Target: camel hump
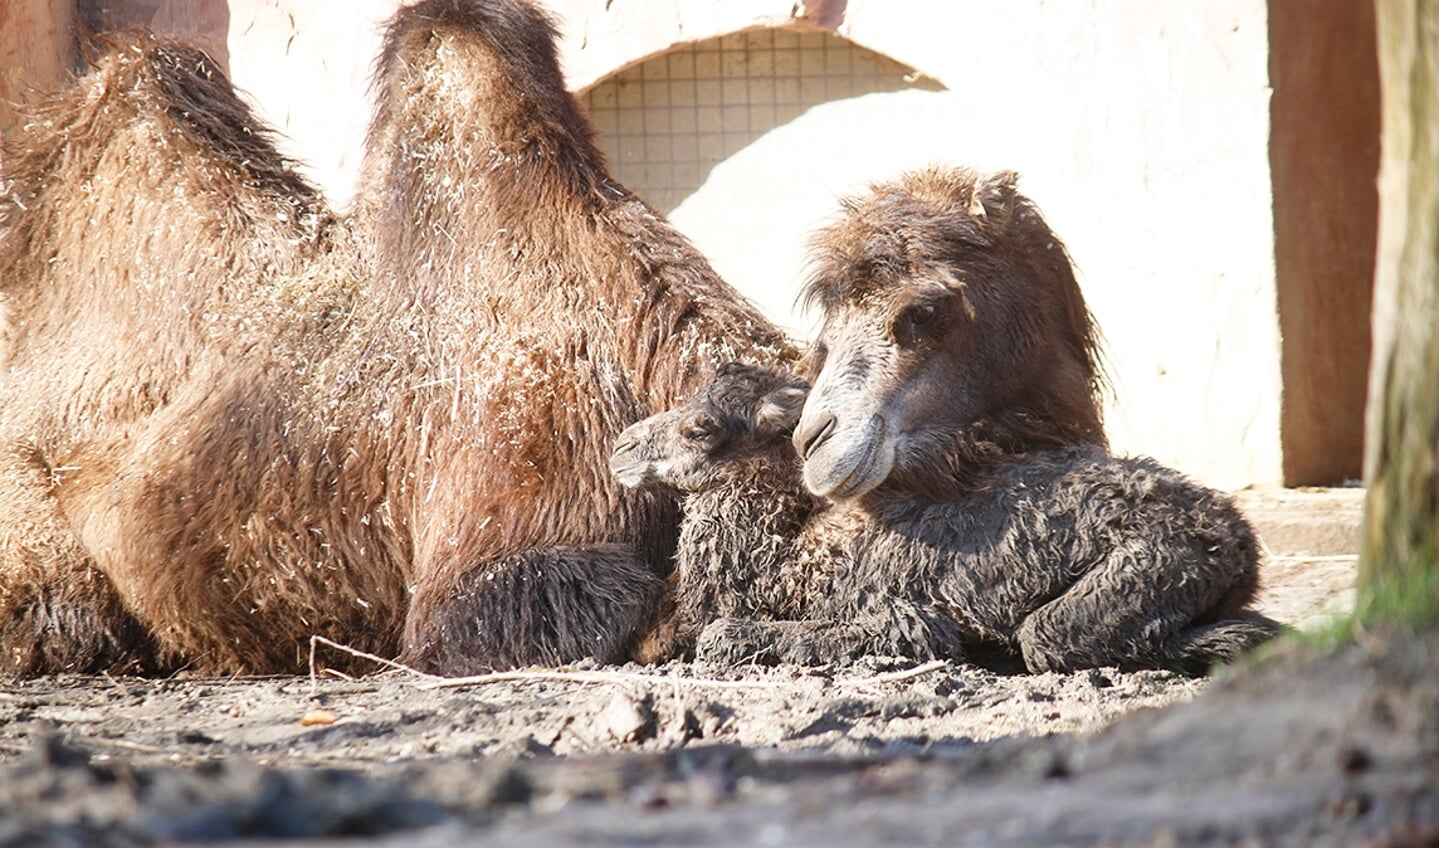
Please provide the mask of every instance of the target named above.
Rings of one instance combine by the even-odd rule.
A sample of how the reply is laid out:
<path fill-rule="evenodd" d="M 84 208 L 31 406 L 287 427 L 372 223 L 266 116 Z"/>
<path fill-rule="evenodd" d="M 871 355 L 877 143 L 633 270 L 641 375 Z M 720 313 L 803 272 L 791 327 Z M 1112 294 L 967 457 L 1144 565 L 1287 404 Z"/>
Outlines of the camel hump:
<path fill-rule="evenodd" d="M 202 51 L 140 30 L 98 35 L 86 48 L 89 69 L 61 90 L 42 97 L 23 117 L 0 158 L 0 290 L 7 293 L 13 321 L 37 309 L 123 308 L 122 300 L 166 291 L 204 300 L 207 290 L 243 286 L 262 276 L 263 269 L 282 270 L 307 253 L 331 218 L 320 195 L 276 148 L 271 131 L 238 96 L 220 67 Z"/>
<path fill-rule="evenodd" d="M 537 6 L 525 0 L 423 0 L 398 11 L 389 23 L 378 63 L 378 77 L 383 78 L 396 69 L 396 62 L 413 64 L 417 58 L 446 42 L 459 47 L 481 48 L 510 73 L 510 80 L 528 93 L 547 99 L 564 92 L 557 51 L 558 29 L 553 19 Z"/>
<path fill-rule="evenodd" d="M 215 176 L 225 181 L 241 180 L 248 190 L 259 192 L 266 198 L 312 215 L 324 211 L 319 191 L 295 171 L 295 163 L 282 155 L 275 145 L 272 131 L 237 94 L 223 70 L 202 50 L 190 44 L 163 39 L 150 34 L 133 33 L 128 36 L 138 51 L 137 61 L 131 59 L 128 73 L 137 85 L 134 90 L 144 92 L 135 104 L 137 118 L 159 117 L 161 110 L 171 126 L 193 146 L 206 154 L 212 164 L 225 170 Z M 125 65 L 120 53 L 110 52 Z"/>
<path fill-rule="evenodd" d="M 99 179 L 103 185 L 139 191 L 140 186 L 124 186 L 126 177 L 152 184 L 161 176 L 180 167 L 218 187 L 228 186 L 307 213 L 321 212 L 320 194 L 275 147 L 271 131 L 240 98 L 218 64 L 199 48 L 139 30 L 94 35 L 83 48 L 90 70 L 64 89 L 42 99 L 23 119 L 4 153 L 4 177 L 21 198 L 39 196 L 48 189 L 68 193 L 78 185 L 70 179 Z M 172 190 L 165 199 L 169 205 L 181 199 Z M 186 161 L 198 152 L 200 161 Z M 142 139 L 158 143 L 137 144 Z"/>
<path fill-rule="evenodd" d="M 219 66 L 200 50 L 137 30 L 99 36 L 88 48 L 88 70 L 28 110 L 0 158 L 0 317 L 8 328 L 1 353 L 12 368 L 71 375 L 77 382 L 68 388 L 78 393 L 85 374 L 117 373 L 122 362 L 149 376 L 143 381 L 128 375 L 114 384 L 123 388 L 105 409 L 150 410 L 187 371 L 189 358 L 218 333 L 203 317 L 224 314 L 225 304 L 249 296 L 268 282 L 299 272 L 326 250 L 335 229 L 321 196 L 274 146 L 270 131 L 239 97 Z M 101 415 L 101 409 L 88 407 L 74 414 Z"/>
<path fill-rule="evenodd" d="M 583 170 L 603 167 L 590 124 L 565 85 L 557 47 L 558 30 L 554 21 L 544 10 L 526 0 L 425 0 L 399 10 L 388 24 L 374 79 L 376 110 L 370 130 L 370 150 L 388 150 L 387 136 L 403 125 L 444 123 L 446 134 L 454 134 L 472 148 L 467 154 L 487 170 L 535 154 L 578 162 Z"/>

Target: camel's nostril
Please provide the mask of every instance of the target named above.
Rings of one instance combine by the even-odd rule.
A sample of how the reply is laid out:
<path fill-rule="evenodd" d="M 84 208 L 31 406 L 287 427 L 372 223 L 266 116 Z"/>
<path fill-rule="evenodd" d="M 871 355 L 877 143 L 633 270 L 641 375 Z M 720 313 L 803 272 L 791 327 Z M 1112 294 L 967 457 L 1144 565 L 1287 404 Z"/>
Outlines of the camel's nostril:
<path fill-rule="evenodd" d="M 802 457 L 808 460 L 814 451 L 818 449 L 832 435 L 837 424 L 837 417 L 832 413 L 827 413 L 796 432 L 795 437 L 795 443 Z"/>

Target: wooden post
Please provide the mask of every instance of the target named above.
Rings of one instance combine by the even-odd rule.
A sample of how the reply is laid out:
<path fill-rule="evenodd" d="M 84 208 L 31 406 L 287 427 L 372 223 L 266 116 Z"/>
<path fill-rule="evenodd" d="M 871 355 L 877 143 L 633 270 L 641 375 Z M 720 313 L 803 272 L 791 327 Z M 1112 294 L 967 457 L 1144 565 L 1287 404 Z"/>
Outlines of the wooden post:
<path fill-rule="evenodd" d="M 1365 470 L 1367 490 L 1361 547 L 1357 618 L 1360 623 L 1394 622 L 1409 628 L 1430 628 L 1439 622 L 1439 419 L 1439 0 L 1376 0 L 1382 107 L 1379 237 L 1374 296 L 1374 342 L 1369 384 Z"/>
<path fill-rule="evenodd" d="M 31 92 L 52 90 L 61 82 L 74 63 L 73 1 L 69 0 L 4 0 L 0 5 L 0 134 L 7 133 L 15 118 L 10 104 L 24 101 Z"/>

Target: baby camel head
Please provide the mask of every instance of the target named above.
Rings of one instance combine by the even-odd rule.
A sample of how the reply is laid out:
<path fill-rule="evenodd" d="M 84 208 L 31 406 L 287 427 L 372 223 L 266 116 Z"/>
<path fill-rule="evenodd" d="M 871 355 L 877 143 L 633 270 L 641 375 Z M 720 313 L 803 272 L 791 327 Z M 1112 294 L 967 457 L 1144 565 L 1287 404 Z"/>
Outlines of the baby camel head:
<path fill-rule="evenodd" d="M 1032 451 L 1078 443 L 1103 444 L 1096 332 L 1064 248 L 1031 201 L 1016 191 L 1014 172 L 983 175 L 964 169 L 929 169 L 872 188 L 870 195 L 845 201 L 840 220 L 819 233 L 813 242 L 814 272 L 804 297 L 823 312 L 822 329 L 807 366 L 814 383 L 793 440 L 804 461 L 804 482 L 813 493 L 837 500 L 856 499 L 879 487 L 932 500 L 958 495 L 981 485 L 996 464 Z"/>
<path fill-rule="evenodd" d="M 798 463 L 789 438 L 798 419 L 807 391 L 806 382 L 781 370 L 738 363 L 723 364 L 708 385 L 691 401 L 633 424 L 620 434 L 610 460 L 611 471 L 623 486 L 639 488 L 666 487 L 689 493 L 703 491 L 731 482 L 745 480 Z"/>

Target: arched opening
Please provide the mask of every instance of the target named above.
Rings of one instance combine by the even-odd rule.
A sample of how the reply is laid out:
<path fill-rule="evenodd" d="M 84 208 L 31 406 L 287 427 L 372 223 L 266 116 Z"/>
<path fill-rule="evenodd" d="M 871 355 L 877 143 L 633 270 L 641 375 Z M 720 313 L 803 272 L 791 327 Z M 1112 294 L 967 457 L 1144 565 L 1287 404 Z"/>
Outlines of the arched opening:
<path fill-rule="evenodd" d="M 909 122 L 895 118 L 894 110 L 925 111 L 912 98 L 937 95 L 943 88 L 899 62 L 827 32 L 758 28 L 683 45 L 614 74 L 581 94 L 599 130 L 599 141 L 617 178 L 666 215 L 705 252 L 723 276 L 761 304 L 777 322 L 799 331 L 803 322 L 791 309 L 802 272 L 802 250 L 809 230 L 834 209 L 836 197 L 872 179 L 885 178 L 933 158 L 930 150 L 920 157 L 897 154 L 890 133 Z"/>
<path fill-rule="evenodd" d="M 582 97 L 600 133 L 600 142 L 621 181 L 667 215 L 704 183 L 712 168 L 780 125 L 793 121 L 811 108 L 825 102 L 912 88 L 935 90 L 938 86 L 900 63 L 827 32 L 757 29 L 684 45 L 619 72 L 590 88 Z"/>

